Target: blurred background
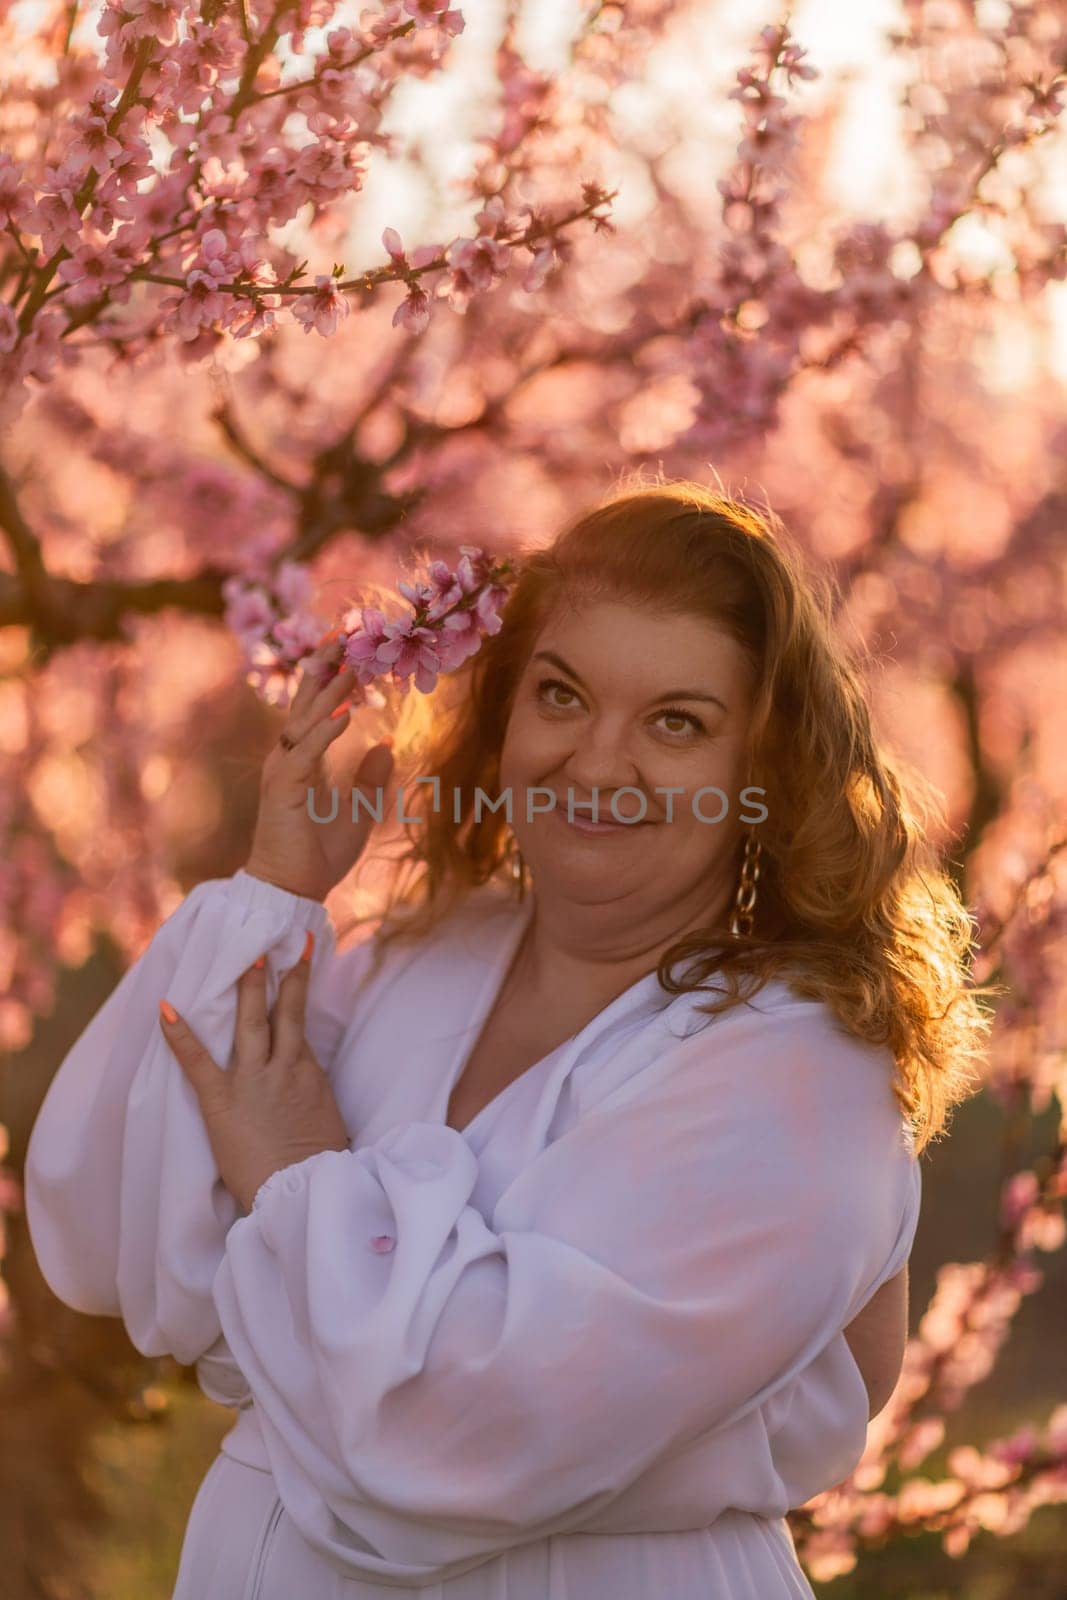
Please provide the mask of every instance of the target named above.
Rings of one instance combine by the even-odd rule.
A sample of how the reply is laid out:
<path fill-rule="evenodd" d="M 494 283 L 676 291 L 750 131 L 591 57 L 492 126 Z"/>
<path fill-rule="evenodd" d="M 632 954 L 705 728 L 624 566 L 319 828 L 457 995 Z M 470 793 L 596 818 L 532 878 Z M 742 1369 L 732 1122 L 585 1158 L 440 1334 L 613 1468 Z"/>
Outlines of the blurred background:
<path fill-rule="evenodd" d="M 837 578 L 841 634 L 864 652 L 878 729 L 945 797 L 932 826 L 977 922 L 979 979 L 1004 983 L 984 1086 L 923 1158 L 924 1205 L 911 1265 L 910 1352 L 899 1394 L 878 1420 L 856 1478 L 792 1518 L 798 1550 L 819 1596 L 1061 1600 L 1067 1593 L 1067 1274 L 1063 1252 L 1067 769 L 1064 710 L 1067 315 L 1066 17 L 1058 4 L 816 0 L 784 9 L 744 3 L 484 3 L 443 24 L 444 7 L 242 6 L 184 4 L 119 58 L 98 29 L 114 7 L 25 1 L 1 8 L 0 209 L 0 736 L 0 1213 L 6 1232 L 0 1359 L 0 1562 L 5 1600 L 166 1600 L 193 1495 L 233 1416 L 200 1396 L 190 1372 L 133 1350 L 119 1322 L 70 1312 L 41 1281 L 24 1228 L 18 1176 L 36 1110 L 65 1053 L 164 919 L 197 882 L 234 872 L 248 857 L 261 761 L 277 734 L 289 660 L 278 632 L 257 645 L 231 625 L 224 582 L 258 583 L 284 617 L 277 574 L 306 574 L 309 610 L 327 627 L 363 583 L 389 584 L 417 552 L 536 545 L 629 468 L 707 482 L 771 506 L 812 561 Z M 354 285 L 308 329 L 281 296 L 275 325 L 247 332 L 182 276 L 209 258 L 205 223 L 253 243 L 280 282 L 299 267 Z M 418 310 L 382 236 L 391 227 L 408 253 L 495 233 L 513 248 L 489 268 L 433 267 Z M 344 66 L 362 13 L 401 33 L 334 88 L 321 76 L 326 51 Z M 376 875 L 362 866 L 329 902 L 338 921 L 374 908 Z M 241 157 L 204 118 L 214 95 L 259 133 Z M 88 169 L 69 153 L 97 115 L 119 136 Z M 198 54 L 201 23 L 231 44 L 213 79 Z M 290 206 L 272 201 L 272 145 L 289 151 Z M 146 114 L 141 150 L 116 109 L 138 70 L 126 117 Z M 168 53 L 189 67 L 183 89 L 152 64 Z M 306 176 L 323 150 L 336 163 L 330 183 Z M 355 717 L 345 745 L 378 736 Z"/>

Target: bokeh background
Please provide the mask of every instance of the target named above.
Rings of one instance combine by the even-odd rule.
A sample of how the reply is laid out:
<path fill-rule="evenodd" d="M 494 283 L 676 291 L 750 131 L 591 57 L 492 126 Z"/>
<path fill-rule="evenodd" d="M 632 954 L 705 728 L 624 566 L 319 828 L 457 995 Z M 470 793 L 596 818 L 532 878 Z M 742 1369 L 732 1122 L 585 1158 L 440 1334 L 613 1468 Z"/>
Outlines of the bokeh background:
<path fill-rule="evenodd" d="M 190 887 L 243 865 L 292 651 L 234 628 L 226 581 L 259 587 L 286 620 L 278 573 L 307 577 L 305 612 L 328 626 L 364 583 L 394 583 L 416 554 L 537 544 L 631 469 L 705 481 L 771 506 L 813 562 L 836 577 L 841 635 L 864 652 L 877 727 L 945 797 L 931 826 L 977 920 L 979 978 L 1004 983 L 984 1085 L 923 1158 L 924 1208 L 911 1264 L 910 1340 L 906 1370 L 853 1481 L 796 1515 L 796 1543 L 819 1596 L 1057 1600 L 1067 1594 L 1067 1285 L 1063 1231 L 1067 785 L 1065 588 L 1067 324 L 1066 16 L 1044 0 L 815 0 L 801 5 L 508 3 L 444 6 L 161 2 L 156 6 L 0 4 L 0 242 L 0 1121 L 7 1130 L 0 1202 L 6 1234 L 0 1382 L 0 1584 L 8 1600 L 165 1600 L 194 1491 L 233 1417 L 200 1396 L 189 1372 L 134 1351 L 118 1322 L 83 1317 L 56 1302 L 37 1272 L 21 1215 L 19 1173 L 35 1111 L 66 1050 Z M 189 273 L 240 281 L 242 239 L 281 285 L 342 272 L 307 326 L 300 294 L 200 292 Z M 363 867 L 330 900 L 338 920 L 373 909 L 377 879 Z M 380 48 L 357 67 L 352 33 L 369 18 Z M 349 761 L 379 733 L 369 717 L 346 734 Z M 457 243 L 489 239 L 502 247 L 472 262 Z M 108 136 L 85 165 L 94 117 Z M 270 313 L 250 331 L 233 308 Z M 207 35 L 228 46 L 209 71 Z"/>

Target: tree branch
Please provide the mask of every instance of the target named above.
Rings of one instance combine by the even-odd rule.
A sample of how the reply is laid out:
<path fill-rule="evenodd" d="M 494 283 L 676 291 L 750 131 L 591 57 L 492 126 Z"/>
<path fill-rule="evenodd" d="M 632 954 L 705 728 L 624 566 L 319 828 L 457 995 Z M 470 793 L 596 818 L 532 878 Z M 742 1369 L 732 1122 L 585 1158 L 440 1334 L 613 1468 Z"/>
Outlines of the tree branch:
<path fill-rule="evenodd" d="M 13 552 L 19 577 L 19 585 L 25 592 L 30 603 L 37 607 L 46 607 L 48 602 L 49 581 L 38 540 L 24 517 L 18 502 L 15 483 L 0 464 L 0 525 Z"/>
<path fill-rule="evenodd" d="M 303 491 L 301 485 L 293 482 L 276 471 L 255 449 L 242 432 L 232 408 L 227 401 L 220 401 L 211 412 L 212 420 L 216 422 L 235 453 L 265 479 L 288 494 L 298 497 Z"/>
<path fill-rule="evenodd" d="M 79 582 L 63 577 L 50 578 L 45 607 L 36 607 L 21 580 L 0 572 L 0 626 L 29 625 L 48 651 L 84 640 L 103 642 L 126 640 L 121 625 L 127 614 L 150 615 L 172 607 L 203 616 L 222 616 L 225 606 L 221 585 L 232 573 L 209 566 L 186 578 L 162 578 L 136 582 L 105 580 Z"/>

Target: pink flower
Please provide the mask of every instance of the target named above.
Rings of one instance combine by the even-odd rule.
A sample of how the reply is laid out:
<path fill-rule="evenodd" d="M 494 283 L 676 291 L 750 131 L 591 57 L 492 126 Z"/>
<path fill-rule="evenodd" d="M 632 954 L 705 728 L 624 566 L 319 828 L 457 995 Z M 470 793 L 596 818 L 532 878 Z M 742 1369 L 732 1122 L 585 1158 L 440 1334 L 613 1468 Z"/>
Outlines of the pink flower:
<path fill-rule="evenodd" d="M 236 339 L 260 336 L 273 330 L 275 326 L 275 308 L 278 297 L 242 297 L 227 323 L 228 332 Z"/>
<path fill-rule="evenodd" d="M 417 284 L 411 286 L 405 299 L 396 310 L 392 319 L 392 327 L 402 326 L 413 334 L 421 334 L 428 324 L 430 315 L 430 301 L 427 292 Z"/>
<path fill-rule="evenodd" d="M 414 676 L 415 686 L 423 693 L 429 693 L 433 690 L 442 667 L 441 659 L 437 648 L 438 636 L 432 628 L 414 625 L 410 618 L 400 623 L 386 624 L 393 637 L 378 650 L 379 658 L 391 663 L 394 677 L 398 680 Z"/>
<path fill-rule="evenodd" d="M 404 0 L 404 11 L 415 20 L 418 29 L 441 25 L 452 35 L 458 35 L 464 28 L 464 20 L 460 11 L 449 11 L 448 6 L 449 0 Z"/>
<path fill-rule="evenodd" d="M 152 38 L 161 46 L 172 46 L 178 41 L 178 16 L 183 8 L 182 0 L 124 0 L 119 15 L 123 23 L 123 38 L 132 39 Z M 101 23 L 100 32 L 105 31 Z"/>
<path fill-rule="evenodd" d="M 322 633 L 321 620 L 307 612 L 298 612 L 275 623 L 273 630 L 274 635 L 290 660 L 296 661 L 316 648 Z"/>
<path fill-rule="evenodd" d="M 334 200 L 338 191 L 352 184 L 353 173 L 348 163 L 348 150 L 340 142 L 330 139 L 319 139 L 303 147 L 296 156 L 293 167 L 296 176 L 308 189 L 310 198 L 325 201 Z"/>
<path fill-rule="evenodd" d="M 401 237 L 395 229 L 387 226 L 382 235 L 382 244 L 394 262 L 405 263 L 406 259 L 403 248 Z"/>
<path fill-rule="evenodd" d="M 433 629 L 416 625 L 412 616 L 395 622 L 387 621 L 381 611 L 373 607 L 363 607 L 362 612 L 362 629 L 350 635 L 346 643 L 345 660 L 356 669 L 360 681 L 364 683 L 391 670 L 397 680 L 415 675 L 416 686 L 424 692 L 431 692 L 441 667 L 436 648 L 437 636 Z"/>
<path fill-rule="evenodd" d="M 198 241 L 199 248 L 194 267 L 187 275 L 187 285 L 198 283 L 212 289 L 228 284 L 242 269 L 244 264 L 239 252 L 230 248 L 226 235 L 219 228 L 212 228 L 203 234 Z"/>
<path fill-rule="evenodd" d="M 299 563 L 291 561 L 282 561 L 273 579 L 273 588 L 280 605 L 287 610 L 295 610 L 306 605 L 310 598 L 312 586 L 311 576 L 307 568 Z"/>
<path fill-rule="evenodd" d="M 1024 1217 L 1034 1203 L 1039 1193 L 1039 1181 L 1032 1169 L 1015 1174 L 1005 1182 L 1002 1192 L 1000 1215 L 1001 1224 L 1007 1229 L 1014 1229 Z"/>
<path fill-rule="evenodd" d="M 995 1461 L 1011 1465 L 1026 1463 L 1038 1449 L 1038 1436 L 1034 1427 L 1027 1423 L 1008 1438 L 994 1442 L 989 1448 L 988 1453 Z"/>
<path fill-rule="evenodd" d="M 51 377 L 60 352 L 60 335 L 66 320 L 55 314 L 47 314 L 36 318 L 33 328 L 22 340 L 18 348 L 17 367 L 21 376 L 36 378 L 41 381 L 46 381 Z"/>
<path fill-rule="evenodd" d="M 506 213 L 503 201 L 499 195 L 493 195 L 475 216 L 474 221 L 481 235 L 491 235 L 495 237 L 506 224 Z"/>
<path fill-rule="evenodd" d="M 0 152 L 0 215 L 20 223 L 24 221 L 33 203 L 33 189 L 24 179 L 24 165 L 5 152 Z"/>
<path fill-rule="evenodd" d="M 550 240 L 538 247 L 527 267 L 522 280 L 522 288 L 527 292 L 535 292 L 541 289 L 549 272 L 554 270 L 558 264 L 559 258 L 554 241 Z"/>
<path fill-rule="evenodd" d="M 202 333 L 210 328 L 222 318 L 227 308 L 226 298 L 222 294 L 212 291 L 211 280 L 204 272 L 195 271 L 188 276 L 188 291 L 164 298 L 160 303 L 160 309 L 167 314 L 179 338 L 188 343 L 199 340 Z"/>
<path fill-rule="evenodd" d="M 385 663 L 378 661 L 378 648 L 388 640 L 386 620 L 383 613 L 376 607 L 366 606 L 361 608 L 361 620 L 359 628 L 349 633 L 344 652 L 346 662 L 355 668 L 361 682 L 368 682 L 384 669 Z"/>
<path fill-rule="evenodd" d="M 445 672 L 452 671 L 477 652 L 482 642 L 482 635 L 474 611 L 455 612 L 444 620 L 439 638 L 438 651 L 441 669 Z"/>
<path fill-rule="evenodd" d="M 502 587 L 490 585 L 481 592 L 472 608 L 453 612 L 443 620 L 439 643 L 443 671 L 450 671 L 477 652 L 485 635 L 494 635 L 500 631 L 502 621 L 499 611 L 507 597 L 507 591 Z"/>
<path fill-rule="evenodd" d="M 78 131 L 77 136 L 67 148 L 65 159 L 74 170 L 83 171 L 87 168 L 92 168 L 102 176 L 108 172 L 114 160 L 122 153 L 123 147 L 120 141 L 109 134 L 106 115 L 87 112 L 72 118 L 72 125 Z"/>
<path fill-rule="evenodd" d="M 275 618 L 275 611 L 266 595 L 258 588 L 245 587 L 243 579 L 234 577 L 223 582 L 223 593 L 228 602 L 224 614 L 225 624 L 247 644 L 263 638 L 272 628 Z"/>
<path fill-rule="evenodd" d="M 69 303 L 79 305 L 87 304 L 99 298 L 109 290 L 124 283 L 129 271 L 128 262 L 114 252 L 111 242 L 97 233 L 91 243 L 79 244 L 72 256 L 58 265 L 58 275 L 71 287 L 66 299 Z M 126 293 L 114 298 L 129 299 L 128 287 Z"/>
<path fill-rule="evenodd" d="M 323 337 L 327 337 L 335 332 L 339 322 L 349 315 L 350 309 L 349 303 L 333 278 L 322 274 L 316 276 L 314 293 L 302 295 L 292 310 L 293 318 L 304 325 L 305 335 L 314 329 Z"/>
<path fill-rule="evenodd" d="M 510 261 L 511 252 L 509 247 L 486 235 L 475 239 L 458 238 L 449 248 L 448 258 L 451 265 L 465 274 L 475 288 L 482 290 L 490 288 L 495 278 L 506 271 Z"/>
<path fill-rule="evenodd" d="M 77 245 L 81 228 L 81 214 L 75 202 L 75 186 L 78 174 L 64 164 L 60 169 L 46 168 L 42 191 L 29 224 L 30 228 L 40 235 L 45 253 L 50 255 L 61 246 L 73 250 Z"/>

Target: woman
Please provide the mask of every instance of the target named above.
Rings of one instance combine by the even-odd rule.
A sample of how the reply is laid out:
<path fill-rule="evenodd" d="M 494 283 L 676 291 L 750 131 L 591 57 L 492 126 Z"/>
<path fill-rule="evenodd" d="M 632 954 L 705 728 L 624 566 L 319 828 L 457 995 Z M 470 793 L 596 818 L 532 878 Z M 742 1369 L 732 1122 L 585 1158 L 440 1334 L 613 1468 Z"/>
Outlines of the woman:
<path fill-rule="evenodd" d="M 861 1456 L 870 1409 L 893 1389 L 905 1335 L 904 1275 L 921 1203 L 918 1155 L 965 1092 L 986 1018 L 966 980 L 971 924 L 913 817 L 897 769 L 875 743 L 857 678 L 833 636 L 827 600 L 754 511 L 693 485 L 665 483 L 614 496 L 523 562 L 499 632 L 435 693 L 432 735 L 419 763 L 409 852 L 376 937 L 339 952 L 323 900 L 362 850 L 371 823 L 316 825 L 305 806 L 355 680 L 306 672 L 262 781 L 260 811 L 247 868 L 191 891 L 61 1065 L 32 1134 L 27 1175 L 29 1224 L 44 1273 L 60 1297 L 82 1310 L 122 1316 L 138 1349 L 195 1363 L 204 1392 L 241 1409 L 190 1515 L 174 1600 L 372 1600 L 404 1587 L 445 1600 L 764 1600 L 809 1595 L 784 1514 L 847 1476 Z M 390 777 L 392 757 L 375 746 L 355 775 L 367 795 Z M 327 642 L 312 665 L 328 674 L 340 647 Z"/>

